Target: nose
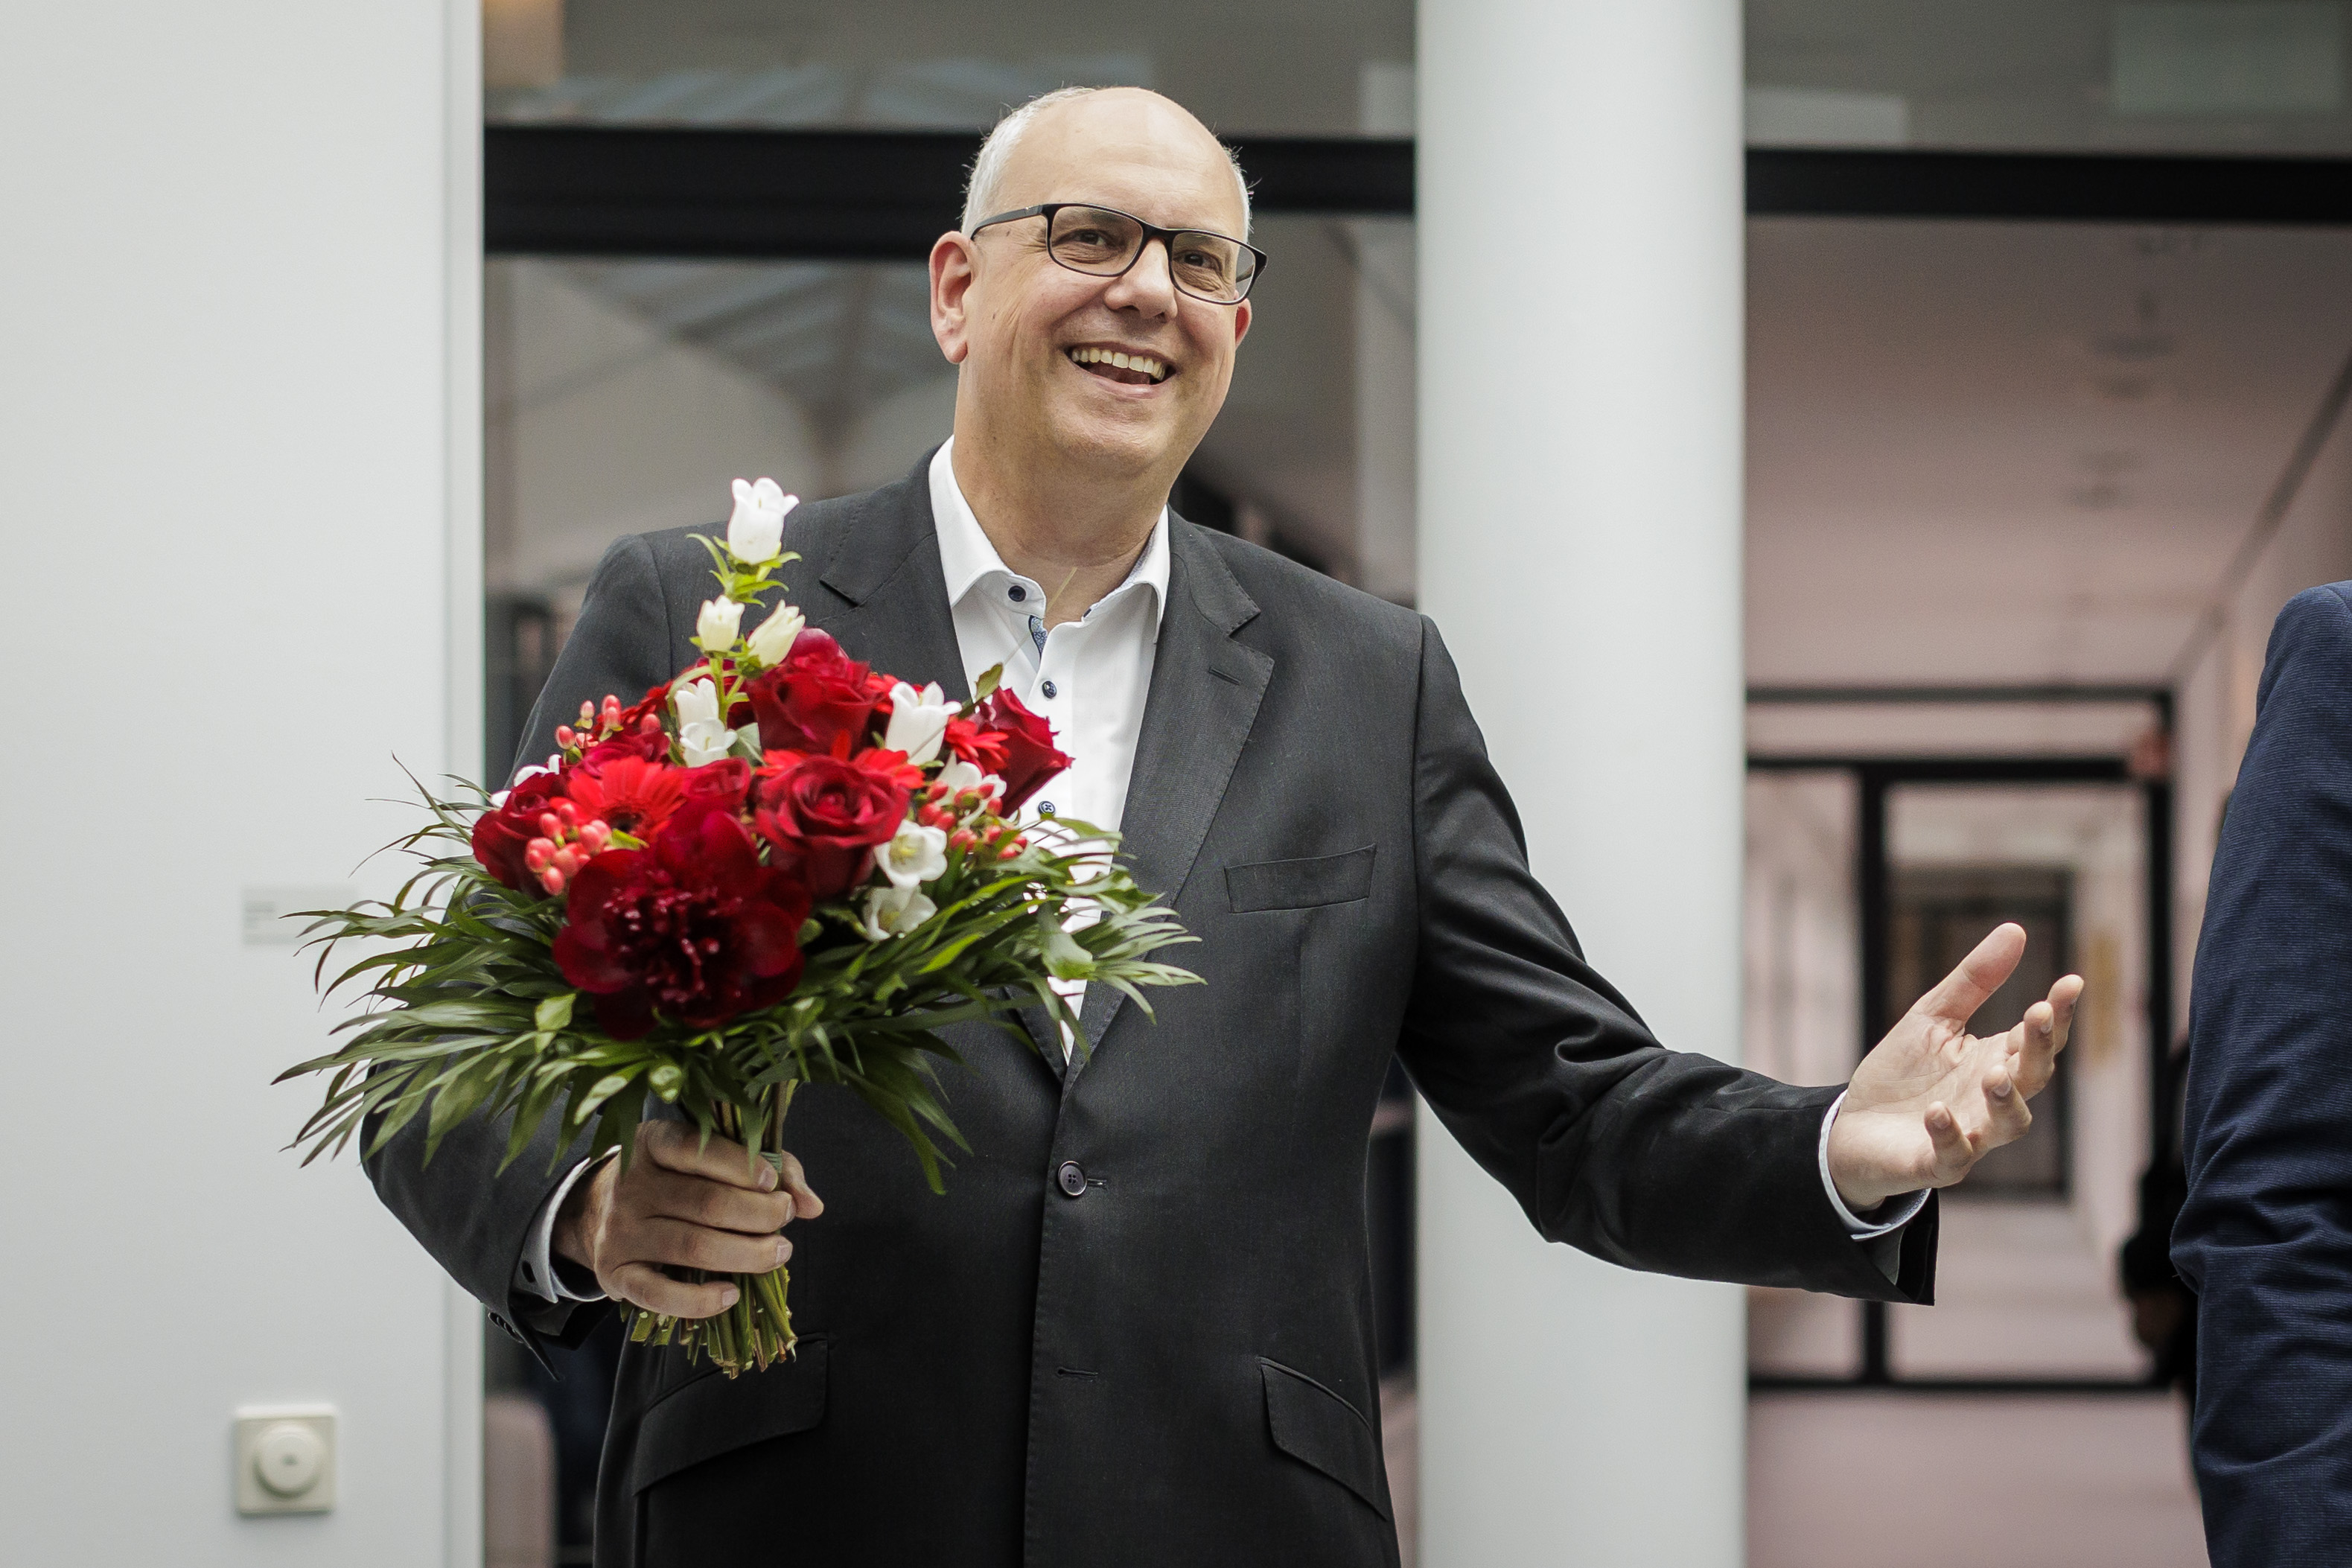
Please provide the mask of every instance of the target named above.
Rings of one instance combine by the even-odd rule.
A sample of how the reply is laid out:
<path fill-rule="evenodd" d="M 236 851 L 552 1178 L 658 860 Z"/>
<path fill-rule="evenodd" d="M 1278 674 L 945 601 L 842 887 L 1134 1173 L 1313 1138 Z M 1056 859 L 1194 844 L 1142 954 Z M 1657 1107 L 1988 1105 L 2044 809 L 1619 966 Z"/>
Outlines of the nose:
<path fill-rule="evenodd" d="M 1115 309 L 1136 309 L 1148 315 L 1166 316 L 1173 313 L 1177 306 L 1177 291 L 1173 284 L 1168 241 L 1155 236 L 1146 240 L 1142 250 L 1129 268 L 1113 281 L 1112 289 L 1106 292 L 1105 301 Z"/>

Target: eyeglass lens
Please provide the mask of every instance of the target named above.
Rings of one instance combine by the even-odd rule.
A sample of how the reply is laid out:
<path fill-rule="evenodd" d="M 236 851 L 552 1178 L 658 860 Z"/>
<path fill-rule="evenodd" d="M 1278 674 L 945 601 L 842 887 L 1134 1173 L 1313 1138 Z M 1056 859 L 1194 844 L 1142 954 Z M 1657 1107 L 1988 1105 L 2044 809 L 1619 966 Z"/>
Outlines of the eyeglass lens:
<path fill-rule="evenodd" d="M 1133 261 L 1145 240 L 1143 227 L 1136 219 L 1110 210 L 1070 205 L 1054 212 L 1048 241 L 1050 253 L 1057 262 L 1076 271 L 1101 276 L 1118 274 Z M 1186 230 L 1171 235 L 1168 245 L 1171 279 L 1180 289 L 1214 303 L 1235 303 L 1246 295 L 1255 266 L 1255 253 L 1233 239 L 1205 232 Z"/>

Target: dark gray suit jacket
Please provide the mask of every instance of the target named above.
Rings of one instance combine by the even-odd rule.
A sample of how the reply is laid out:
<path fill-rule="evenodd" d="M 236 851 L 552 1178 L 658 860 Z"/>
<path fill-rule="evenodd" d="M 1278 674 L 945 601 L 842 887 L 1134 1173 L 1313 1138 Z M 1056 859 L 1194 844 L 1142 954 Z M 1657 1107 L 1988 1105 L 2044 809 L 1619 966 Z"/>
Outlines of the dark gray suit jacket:
<path fill-rule="evenodd" d="M 826 1564 L 1386 1564 L 1398 1555 L 1381 1448 L 1364 1202 L 1368 1125 L 1392 1052 L 1452 1132 L 1516 1196 L 1540 1234 L 1638 1269 L 1917 1301 L 1929 1294 L 1935 1212 L 1910 1226 L 1893 1283 L 1841 1226 L 1817 1173 L 1817 1136 L 1835 1089 L 1796 1089 L 1657 1045 L 1627 1002 L 1585 963 L 1565 918 L 1528 870 L 1519 826 L 1431 624 L 1245 543 L 1171 519 L 1171 580 L 1124 823 L 1133 870 L 1202 941 L 1173 954 L 1208 984 L 1157 993 L 1158 1024 L 1101 986 L 1084 1005 L 1094 1056 L 1076 1068 L 984 1026 L 954 1037 L 965 1061 L 943 1075 L 950 1111 L 971 1144 L 933 1196 L 903 1142 L 846 1093 L 817 1089 L 795 1101 L 789 1137 L 828 1210 L 794 1231 L 795 1363 L 730 1382 L 672 1352 L 627 1351 L 601 1476 L 599 1564 L 705 1563 L 742 1558 Z M 795 510 L 786 535 L 793 600 L 858 658 L 901 677 L 965 690 L 922 468 L 895 486 Z M 596 1309 L 551 1310 L 509 1296 L 528 1220 L 552 1185 L 548 1139 L 501 1177 L 491 1173 L 503 1134 L 487 1126 L 453 1135 L 429 1168 L 405 1136 L 372 1165 L 385 1202 L 511 1332 L 577 1338 Z M 623 539 L 606 556 L 537 712 L 524 754 L 545 755 L 554 724 L 609 690 L 627 702 L 692 659 L 688 638 L 711 583 L 704 549 L 684 531 Z"/>

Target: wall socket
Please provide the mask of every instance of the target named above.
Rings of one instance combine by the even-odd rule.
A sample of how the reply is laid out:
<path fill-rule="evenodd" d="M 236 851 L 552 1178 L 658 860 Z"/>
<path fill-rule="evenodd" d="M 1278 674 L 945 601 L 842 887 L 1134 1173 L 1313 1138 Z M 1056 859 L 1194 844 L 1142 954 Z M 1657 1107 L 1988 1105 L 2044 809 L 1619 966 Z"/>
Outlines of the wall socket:
<path fill-rule="evenodd" d="M 331 1405 L 247 1405 L 235 1412 L 235 1495 L 237 1512 L 247 1516 L 324 1512 L 333 1508 L 336 1487 L 336 1411 Z"/>

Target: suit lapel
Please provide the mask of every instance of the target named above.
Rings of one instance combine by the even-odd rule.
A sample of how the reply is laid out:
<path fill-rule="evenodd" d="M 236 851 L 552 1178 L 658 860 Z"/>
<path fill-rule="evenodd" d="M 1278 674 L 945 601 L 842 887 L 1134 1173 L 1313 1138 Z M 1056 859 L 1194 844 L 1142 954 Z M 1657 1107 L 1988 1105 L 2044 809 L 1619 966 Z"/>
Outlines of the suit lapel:
<path fill-rule="evenodd" d="M 1139 884 L 1172 908 L 1183 890 L 1251 731 L 1275 667 L 1272 656 L 1234 640 L 1234 634 L 1258 614 L 1258 608 L 1196 526 L 1171 514 L 1171 580 L 1123 820 L 1122 854 Z M 1098 1047 L 1120 1015 L 1126 998 L 1111 986 L 1089 985 L 1080 1014 L 1086 1039 Z"/>
<path fill-rule="evenodd" d="M 966 700 L 970 695 L 946 593 L 929 490 L 927 457 L 908 478 L 864 496 L 826 560 L 814 563 L 818 580 L 837 602 L 803 606 L 813 621 L 836 636 L 851 658 L 916 684 L 936 680 L 949 695 Z"/>
<path fill-rule="evenodd" d="M 833 596 L 827 603 L 812 595 L 803 612 L 838 639 L 850 657 L 913 683 L 934 681 L 957 700 L 969 700 L 971 693 L 946 593 L 929 488 L 929 454 L 907 479 L 862 497 L 857 513 L 845 521 L 844 534 L 825 561 L 815 563 L 816 579 Z M 1058 1079 L 1066 1070 L 1063 1051 L 1041 1008 L 1032 1006 L 1016 1015 L 1037 1046 L 1037 1055 Z"/>

